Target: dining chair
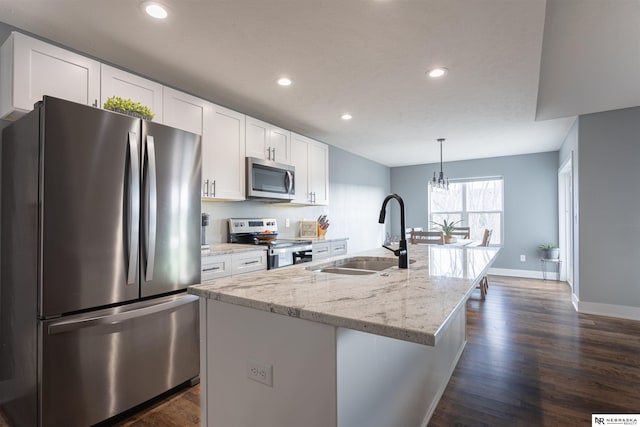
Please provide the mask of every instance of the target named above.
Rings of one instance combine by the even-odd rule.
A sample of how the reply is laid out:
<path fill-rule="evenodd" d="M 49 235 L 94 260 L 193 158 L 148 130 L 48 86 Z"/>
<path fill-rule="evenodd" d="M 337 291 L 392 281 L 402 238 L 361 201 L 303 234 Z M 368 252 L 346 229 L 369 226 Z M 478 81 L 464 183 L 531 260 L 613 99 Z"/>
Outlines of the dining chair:
<path fill-rule="evenodd" d="M 488 279 L 486 275 L 480 280 L 478 287 L 481 292 L 481 298 L 484 300 L 488 291 Z M 486 247 L 489 246 L 490 241 L 492 236 L 492 230 L 488 229 L 484 229 L 483 238 L 480 246 Z"/>
<path fill-rule="evenodd" d="M 414 229 L 411 233 L 411 244 L 435 244 L 444 245 L 444 235 L 442 231 L 418 231 Z"/>
<path fill-rule="evenodd" d="M 451 234 L 450 235 L 462 238 L 463 239 L 470 239 L 470 227 L 455 227 L 453 231 L 449 233 Z"/>

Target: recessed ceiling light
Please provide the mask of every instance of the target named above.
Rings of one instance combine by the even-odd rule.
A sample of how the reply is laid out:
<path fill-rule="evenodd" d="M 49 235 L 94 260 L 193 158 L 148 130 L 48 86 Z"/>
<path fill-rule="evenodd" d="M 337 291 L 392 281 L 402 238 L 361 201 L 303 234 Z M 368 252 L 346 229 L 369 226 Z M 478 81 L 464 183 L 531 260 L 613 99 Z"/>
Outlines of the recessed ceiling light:
<path fill-rule="evenodd" d="M 283 77 L 279 79 L 278 79 L 277 83 L 282 86 L 288 86 L 292 84 L 292 82 L 289 78 Z"/>
<path fill-rule="evenodd" d="M 344 120 L 350 120 L 352 119 L 352 115 L 347 113 L 346 113 L 342 115 L 341 114 L 341 119 Z"/>
<path fill-rule="evenodd" d="M 436 78 L 441 77 L 447 74 L 448 71 L 447 68 L 439 67 L 438 68 L 434 68 L 428 71 L 428 73 L 429 77 Z"/>
<path fill-rule="evenodd" d="M 147 2 L 143 4 L 144 11 L 152 17 L 156 19 L 163 19 L 167 18 L 168 14 L 167 9 L 163 6 L 157 3 Z"/>

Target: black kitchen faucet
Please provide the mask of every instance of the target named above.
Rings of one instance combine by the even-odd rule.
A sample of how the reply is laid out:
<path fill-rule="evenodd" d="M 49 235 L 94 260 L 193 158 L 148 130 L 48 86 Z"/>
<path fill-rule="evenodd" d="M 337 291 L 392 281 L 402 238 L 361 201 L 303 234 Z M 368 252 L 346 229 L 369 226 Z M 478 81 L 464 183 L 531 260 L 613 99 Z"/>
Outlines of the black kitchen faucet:
<path fill-rule="evenodd" d="M 383 245 L 384 248 L 389 250 L 399 257 L 398 263 L 398 267 L 404 269 L 408 269 L 408 253 L 406 237 L 405 220 L 405 209 L 403 200 L 397 193 L 392 193 L 385 198 L 380 212 L 379 221 L 380 224 L 384 224 L 386 213 L 386 207 L 389 200 L 393 198 L 399 202 L 401 219 L 401 238 L 399 242 L 399 249 L 394 250 L 388 246 Z"/>

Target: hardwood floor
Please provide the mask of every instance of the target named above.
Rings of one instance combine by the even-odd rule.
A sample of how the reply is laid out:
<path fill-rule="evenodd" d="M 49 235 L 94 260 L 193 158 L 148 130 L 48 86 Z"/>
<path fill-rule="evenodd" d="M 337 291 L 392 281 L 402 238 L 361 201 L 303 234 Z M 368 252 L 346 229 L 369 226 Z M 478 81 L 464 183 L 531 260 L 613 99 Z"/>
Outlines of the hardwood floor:
<path fill-rule="evenodd" d="M 467 304 L 468 343 L 429 425 L 434 426 L 591 426 L 591 414 L 600 412 L 619 413 L 640 413 L 640 322 L 580 314 L 576 313 L 571 305 L 569 288 L 565 283 L 490 276 L 487 300 L 481 301 L 477 290 Z M 199 426 L 199 403 L 200 385 L 183 390 L 114 425 L 120 426 Z"/>

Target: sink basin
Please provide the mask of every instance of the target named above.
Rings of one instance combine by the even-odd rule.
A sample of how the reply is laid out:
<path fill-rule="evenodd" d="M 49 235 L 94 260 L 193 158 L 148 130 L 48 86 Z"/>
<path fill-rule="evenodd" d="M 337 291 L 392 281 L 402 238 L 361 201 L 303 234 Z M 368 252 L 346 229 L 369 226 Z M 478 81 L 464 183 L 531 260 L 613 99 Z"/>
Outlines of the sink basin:
<path fill-rule="evenodd" d="M 327 273 L 351 275 L 367 275 L 382 271 L 398 265 L 398 261 L 397 258 L 389 258 L 371 257 L 359 256 L 340 260 L 307 268 L 308 270 Z M 414 260 L 410 260 L 410 264 L 416 261 Z"/>
<path fill-rule="evenodd" d="M 399 265 L 397 259 L 364 259 L 358 258 L 356 259 L 346 259 L 341 262 L 335 266 L 344 269 L 351 269 L 366 270 L 379 271 Z"/>

